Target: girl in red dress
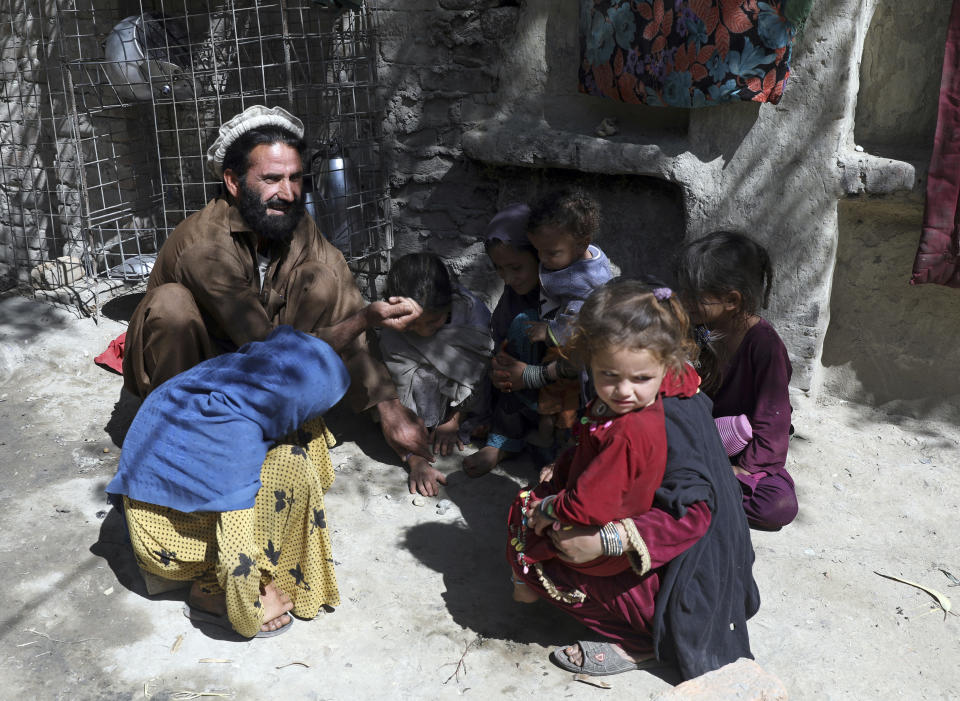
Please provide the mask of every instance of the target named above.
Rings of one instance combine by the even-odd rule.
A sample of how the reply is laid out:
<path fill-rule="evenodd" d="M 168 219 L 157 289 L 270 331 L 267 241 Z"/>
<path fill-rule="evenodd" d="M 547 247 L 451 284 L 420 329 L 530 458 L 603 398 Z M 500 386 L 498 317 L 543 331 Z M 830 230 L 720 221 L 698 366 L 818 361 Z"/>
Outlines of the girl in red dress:
<path fill-rule="evenodd" d="M 579 603 L 587 597 L 583 591 L 556 585 L 548 570 L 564 566 L 595 577 L 613 577 L 633 568 L 638 574 L 644 569 L 641 556 L 625 541 L 623 529 L 617 529 L 613 523 L 648 512 L 665 473 L 667 449 L 662 396 L 690 397 L 698 391 L 699 377 L 689 362 L 697 349 L 690 338 L 688 316 L 668 287 L 654 287 L 635 281 L 623 281 L 601 287 L 589 297 L 576 319 L 575 334 L 567 348 L 571 357 L 589 370 L 596 394 L 575 429 L 576 445 L 541 472 L 541 483 L 531 490 L 521 490 L 510 511 L 508 557 L 514 572 L 514 599 L 526 602 L 534 601 L 545 593 L 558 602 Z M 600 525 L 604 554 L 584 564 L 558 560 L 547 529 Z"/>

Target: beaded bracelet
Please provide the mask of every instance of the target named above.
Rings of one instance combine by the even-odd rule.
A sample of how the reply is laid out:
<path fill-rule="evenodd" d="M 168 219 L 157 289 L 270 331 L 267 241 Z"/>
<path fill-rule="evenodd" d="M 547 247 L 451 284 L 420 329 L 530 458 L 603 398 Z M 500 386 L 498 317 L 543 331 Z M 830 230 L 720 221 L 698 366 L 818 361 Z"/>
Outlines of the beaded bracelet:
<path fill-rule="evenodd" d="M 522 370 L 522 381 L 525 388 L 530 389 L 538 389 L 543 387 L 548 384 L 546 371 L 546 367 L 541 365 L 533 365 L 529 364 Z"/>

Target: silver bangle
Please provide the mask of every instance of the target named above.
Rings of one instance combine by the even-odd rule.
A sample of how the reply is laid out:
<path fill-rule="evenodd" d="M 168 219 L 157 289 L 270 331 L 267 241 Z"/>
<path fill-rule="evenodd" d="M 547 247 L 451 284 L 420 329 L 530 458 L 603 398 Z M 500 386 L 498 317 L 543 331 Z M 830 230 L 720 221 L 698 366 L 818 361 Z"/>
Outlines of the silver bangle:
<path fill-rule="evenodd" d="M 525 389 L 538 389 L 544 387 L 548 382 L 546 375 L 546 370 L 545 366 L 539 365 L 532 365 L 528 364 L 522 371 L 522 381 Z"/>

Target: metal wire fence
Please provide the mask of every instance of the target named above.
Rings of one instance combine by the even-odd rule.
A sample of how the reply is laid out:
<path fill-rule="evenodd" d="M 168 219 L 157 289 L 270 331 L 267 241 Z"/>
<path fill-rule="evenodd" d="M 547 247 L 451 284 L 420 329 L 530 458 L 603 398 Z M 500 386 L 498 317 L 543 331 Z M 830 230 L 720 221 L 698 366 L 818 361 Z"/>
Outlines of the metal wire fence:
<path fill-rule="evenodd" d="M 308 145 L 307 208 L 370 289 L 386 265 L 392 238 L 385 174 L 380 155 L 382 114 L 377 97 L 375 34 L 368 11 L 327 10 L 308 0 L 172 0 L 123 2 L 119 0 L 15 0 L 9 10 L 0 9 L 0 26 L 8 28 L 7 54 L 20 59 L 0 61 L 0 255 L 19 282 L 39 288 L 77 284 L 78 279 L 140 281 L 148 275 L 156 252 L 173 228 L 219 193 L 219 181 L 206 169 L 205 152 L 215 139 L 220 124 L 252 104 L 280 105 L 302 118 Z"/>

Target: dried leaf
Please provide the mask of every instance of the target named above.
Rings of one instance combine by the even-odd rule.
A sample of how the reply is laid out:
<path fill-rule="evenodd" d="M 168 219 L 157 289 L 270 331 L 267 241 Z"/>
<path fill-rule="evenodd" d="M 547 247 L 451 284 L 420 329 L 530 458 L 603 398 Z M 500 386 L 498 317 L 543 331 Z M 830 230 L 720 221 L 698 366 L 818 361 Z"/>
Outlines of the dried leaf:
<path fill-rule="evenodd" d="M 876 575 L 917 588 L 927 593 L 932 596 L 940 607 L 944 612 L 944 619 L 946 619 L 946 615 L 951 612 L 952 605 L 949 599 L 943 594 L 936 590 L 914 582 L 898 577 L 874 571 Z"/>
<path fill-rule="evenodd" d="M 594 676 L 582 673 L 577 673 L 573 675 L 573 679 L 602 689 L 611 689 L 612 687 L 609 683 Z"/>

